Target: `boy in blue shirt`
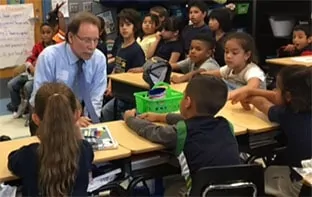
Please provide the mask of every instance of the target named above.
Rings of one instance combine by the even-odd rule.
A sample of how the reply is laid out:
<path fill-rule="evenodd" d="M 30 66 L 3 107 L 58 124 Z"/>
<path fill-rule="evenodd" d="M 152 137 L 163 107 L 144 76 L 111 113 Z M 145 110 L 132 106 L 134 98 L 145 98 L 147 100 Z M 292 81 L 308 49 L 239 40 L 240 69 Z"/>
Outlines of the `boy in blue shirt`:
<path fill-rule="evenodd" d="M 135 117 L 135 110 L 126 111 L 124 117 L 126 124 L 139 135 L 153 142 L 162 144 L 169 149 L 174 149 L 182 169 L 181 173 L 185 180 L 188 193 L 191 188 L 191 175 L 203 167 L 210 166 L 235 165 L 240 163 L 238 145 L 232 130 L 231 124 L 224 117 L 214 117 L 224 105 L 227 99 L 228 90 L 226 85 L 222 80 L 212 76 L 197 75 L 189 82 L 184 93 L 184 97 L 180 104 L 180 109 L 181 115 L 172 113 L 162 114 L 148 113 Z M 169 126 L 162 126 L 156 125 L 151 122 L 160 122 L 167 123 Z"/>

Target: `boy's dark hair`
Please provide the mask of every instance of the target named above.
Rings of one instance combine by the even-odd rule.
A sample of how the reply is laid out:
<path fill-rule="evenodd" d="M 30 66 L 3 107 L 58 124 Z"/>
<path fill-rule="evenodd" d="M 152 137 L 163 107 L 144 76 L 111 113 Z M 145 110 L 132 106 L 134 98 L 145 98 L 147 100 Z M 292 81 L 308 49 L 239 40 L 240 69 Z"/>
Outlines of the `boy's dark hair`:
<path fill-rule="evenodd" d="M 103 18 L 99 16 L 97 16 L 100 22 L 100 32 L 103 31 L 101 35 L 100 34 L 100 38 L 102 41 L 106 41 L 106 36 L 107 36 L 105 28 L 105 22 Z"/>
<path fill-rule="evenodd" d="M 295 26 L 293 30 L 294 31 L 303 31 L 307 37 L 308 39 L 311 35 L 312 36 L 311 24 L 302 24 Z"/>
<path fill-rule="evenodd" d="M 211 36 L 206 34 L 200 33 L 201 34 L 196 34 L 192 40 L 197 40 L 201 41 L 205 43 L 208 49 L 214 49 L 216 44 L 216 43 L 215 39 Z"/>
<path fill-rule="evenodd" d="M 219 24 L 221 29 L 225 32 L 229 32 L 230 31 L 232 27 L 231 14 L 229 10 L 225 8 L 219 8 L 212 10 L 212 11 L 209 16 L 209 18 L 215 19 L 217 20 Z"/>
<path fill-rule="evenodd" d="M 163 24 L 163 29 L 169 31 L 176 32 L 174 31 L 179 31 L 180 34 L 183 28 L 183 22 L 181 18 L 176 16 L 172 16 L 167 18 L 166 19 Z"/>
<path fill-rule="evenodd" d="M 297 65 L 291 65 L 293 66 L 286 67 L 281 70 L 278 75 L 280 77 L 281 81 L 281 91 L 284 102 L 289 106 L 291 110 L 296 113 L 301 112 L 310 112 L 312 111 L 311 102 L 311 97 L 312 91 L 311 93 L 312 85 L 311 87 L 312 79 L 312 67 L 308 67 Z M 291 97 L 291 98 L 290 102 L 286 103 L 286 93 L 289 92 Z"/>
<path fill-rule="evenodd" d="M 150 11 L 153 11 L 158 13 L 160 17 L 168 17 L 169 15 L 169 14 L 166 8 L 165 8 L 161 6 L 157 6 L 150 8 Z"/>
<path fill-rule="evenodd" d="M 253 37 L 249 34 L 244 32 L 233 32 L 235 33 L 231 33 L 225 37 L 225 43 L 230 40 L 235 39 L 236 39 L 245 52 L 251 51 L 251 55 L 250 57 L 247 61 L 247 63 L 251 63 L 252 62 L 257 64 L 258 62 L 258 58 L 256 54 L 256 49 Z"/>
<path fill-rule="evenodd" d="M 135 38 L 137 38 L 140 30 L 141 28 L 141 18 L 139 13 L 135 10 L 131 8 L 126 8 L 121 10 L 117 17 L 118 23 L 118 27 L 120 23 L 127 21 L 133 24 L 134 26 L 134 30 Z"/>
<path fill-rule="evenodd" d="M 158 17 L 157 16 L 150 13 L 146 13 L 148 14 L 145 14 L 144 18 L 147 17 L 151 17 L 152 22 L 154 22 L 156 26 L 156 27 L 160 25 L 159 24 L 160 22 Z"/>
<path fill-rule="evenodd" d="M 66 36 L 66 41 L 69 42 L 68 38 L 68 34 L 69 32 L 75 35 L 76 34 L 78 33 L 81 23 L 85 23 L 84 22 L 93 24 L 97 26 L 100 32 L 101 25 L 99 20 L 96 16 L 89 12 L 79 12 L 73 17 L 68 26 Z"/>
<path fill-rule="evenodd" d="M 224 81 L 221 79 L 211 75 L 200 75 L 200 74 L 193 77 L 188 84 L 185 90 L 185 95 L 191 98 L 196 105 L 196 110 L 198 114 L 205 115 L 209 115 L 213 116 L 218 113 L 219 110 L 223 107 L 227 100 L 228 89 Z"/>
<path fill-rule="evenodd" d="M 196 7 L 200 9 L 203 13 L 205 12 L 207 13 L 208 8 L 206 3 L 204 1 L 200 0 L 193 0 L 195 1 L 191 1 L 188 5 L 188 9 L 191 9 L 192 7 Z"/>

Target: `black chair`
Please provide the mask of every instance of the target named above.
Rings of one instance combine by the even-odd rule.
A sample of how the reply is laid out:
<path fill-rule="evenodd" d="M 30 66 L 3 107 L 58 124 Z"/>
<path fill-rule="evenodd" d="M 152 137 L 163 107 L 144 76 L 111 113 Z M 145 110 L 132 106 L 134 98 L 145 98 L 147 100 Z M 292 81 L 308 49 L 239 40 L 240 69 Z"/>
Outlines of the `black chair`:
<path fill-rule="evenodd" d="M 192 189 L 189 196 L 201 196 L 203 197 L 208 196 L 250 196 L 264 196 L 264 170 L 262 166 L 254 164 L 252 165 L 242 164 L 244 165 L 226 166 L 208 167 L 202 168 L 192 176 Z"/>

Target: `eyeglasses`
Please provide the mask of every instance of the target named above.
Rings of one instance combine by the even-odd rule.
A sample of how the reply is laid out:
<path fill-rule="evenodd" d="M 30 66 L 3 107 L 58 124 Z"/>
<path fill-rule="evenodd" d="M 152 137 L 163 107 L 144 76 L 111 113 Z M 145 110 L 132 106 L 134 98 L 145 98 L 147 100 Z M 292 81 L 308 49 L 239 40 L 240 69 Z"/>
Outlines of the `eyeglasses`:
<path fill-rule="evenodd" d="M 76 37 L 85 44 L 92 44 L 93 41 L 96 45 L 99 41 L 99 38 L 94 39 L 86 37 L 83 37 L 83 38 L 79 36 L 76 34 L 75 35 Z"/>

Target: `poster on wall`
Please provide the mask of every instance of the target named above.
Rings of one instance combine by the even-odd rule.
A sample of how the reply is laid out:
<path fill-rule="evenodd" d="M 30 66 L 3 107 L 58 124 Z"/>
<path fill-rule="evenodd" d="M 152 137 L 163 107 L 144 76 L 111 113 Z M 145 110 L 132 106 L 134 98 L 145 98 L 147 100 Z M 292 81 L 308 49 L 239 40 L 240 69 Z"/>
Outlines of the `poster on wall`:
<path fill-rule="evenodd" d="M 21 0 L 7 0 L 7 4 L 20 4 L 21 2 Z"/>
<path fill-rule="evenodd" d="M 114 21 L 112 16 L 112 12 L 109 10 L 107 11 L 106 11 L 102 13 L 98 14 L 98 16 L 104 19 L 105 23 L 105 30 L 107 34 L 110 34 L 115 32 L 115 26 Z"/>
<path fill-rule="evenodd" d="M 64 17 L 69 17 L 69 11 L 68 4 L 68 0 L 51 0 L 52 11 L 56 6 L 56 4 L 60 5 L 63 1 L 64 3 L 64 4 L 60 9 L 61 12 L 63 13 Z"/>
<path fill-rule="evenodd" d="M 25 63 L 26 59 L 31 53 L 32 48 L 34 45 L 34 13 L 33 4 L 15 4 L 11 5 L 0 5 L 0 63 L 0 69 L 11 67 Z"/>

